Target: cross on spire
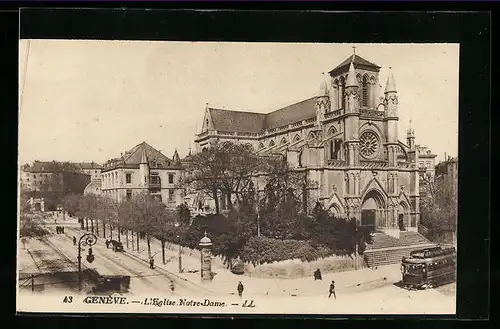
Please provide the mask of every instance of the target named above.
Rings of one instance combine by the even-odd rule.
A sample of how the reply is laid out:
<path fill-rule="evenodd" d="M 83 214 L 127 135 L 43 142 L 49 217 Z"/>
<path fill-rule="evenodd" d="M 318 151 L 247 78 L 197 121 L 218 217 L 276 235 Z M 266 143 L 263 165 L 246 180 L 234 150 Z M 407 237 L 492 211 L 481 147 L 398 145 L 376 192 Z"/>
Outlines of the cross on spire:
<path fill-rule="evenodd" d="M 354 45 L 352 46 L 353 50 L 353 54 L 355 55 L 356 53 L 355 52 L 356 46 Z"/>

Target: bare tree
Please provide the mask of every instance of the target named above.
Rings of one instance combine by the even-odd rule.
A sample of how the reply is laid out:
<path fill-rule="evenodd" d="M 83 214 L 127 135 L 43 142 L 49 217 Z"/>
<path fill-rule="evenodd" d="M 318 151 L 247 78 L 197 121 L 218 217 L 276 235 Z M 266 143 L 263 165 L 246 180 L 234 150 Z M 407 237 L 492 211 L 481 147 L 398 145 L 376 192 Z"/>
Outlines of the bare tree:
<path fill-rule="evenodd" d="M 93 233 L 94 221 L 101 219 L 103 214 L 103 210 L 102 199 L 98 196 L 94 194 L 89 194 L 81 197 L 80 200 L 77 213 L 76 214 L 79 218 L 84 219 L 87 223 L 87 231 L 88 229 L 88 221 L 91 220 L 91 229 Z"/>
<path fill-rule="evenodd" d="M 128 202 L 128 209 L 133 217 L 136 219 L 135 227 L 137 228 L 137 232 L 145 234 L 148 248 L 148 257 L 151 257 L 151 236 L 154 231 L 155 233 L 156 223 L 158 223 L 164 215 L 165 205 L 160 201 L 147 193 L 141 193 L 136 195 L 130 200 Z M 139 233 L 137 236 L 137 245 L 139 250 Z"/>
<path fill-rule="evenodd" d="M 235 144 L 228 142 L 223 143 L 225 144 L 215 143 L 207 150 L 193 155 L 187 168 L 183 183 L 191 187 L 191 189 L 202 192 L 214 200 L 216 213 L 219 214 L 221 201 L 227 204 L 228 208 L 232 209 L 233 197 L 239 204 L 243 197 L 248 190 L 253 179 L 263 168 L 261 158 L 254 153 L 251 145 L 241 144 Z"/>

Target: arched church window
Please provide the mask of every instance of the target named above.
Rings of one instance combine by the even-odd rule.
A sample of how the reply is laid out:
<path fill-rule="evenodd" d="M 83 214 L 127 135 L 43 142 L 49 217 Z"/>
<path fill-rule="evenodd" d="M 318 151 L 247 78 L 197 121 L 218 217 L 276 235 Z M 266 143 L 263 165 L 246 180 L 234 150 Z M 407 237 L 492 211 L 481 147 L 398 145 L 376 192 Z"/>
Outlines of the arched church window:
<path fill-rule="evenodd" d="M 301 139 L 300 134 L 299 136 L 298 134 L 294 136 L 293 141 L 296 142 L 300 140 Z"/>
<path fill-rule="evenodd" d="M 367 76 L 364 76 L 362 82 L 362 106 L 367 107 L 368 105 L 368 81 Z"/>
<path fill-rule="evenodd" d="M 264 144 L 261 142 L 259 145 L 259 149 L 263 149 L 264 148 Z"/>
<path fill-rule="evenodd" d="M 333 139 L 332 141 L 331 139 L 329 143 L 330 159 L 335 160 L 339 160 L 339 158 L 341 146 L 342 141 L 338 139 Z"/>
<path fill-rule="evenodd" d="M 282 146 L 283 145 L 287 143 L 287 141 L 284 137 L 281 141 Z"/>
<path fill-rule="evenodd" d="M 341 100 L 341 108 L 344 109 L 345 109 L 345 81 L 343 77 L 341 77 L 340 80 L 339 96 Z"/>
<path fill-rule="evenodd" d="M 271 147 L 275 146 L 275 143 L 272 139 L 269 144 L 269 147 Z"/>
<path fill-rule="evenodd" d="M 328 132 L 328 136 L 330 136 L 334 135 L 337 131 L 335 127 L 333 126 L 329 128 Z"/>

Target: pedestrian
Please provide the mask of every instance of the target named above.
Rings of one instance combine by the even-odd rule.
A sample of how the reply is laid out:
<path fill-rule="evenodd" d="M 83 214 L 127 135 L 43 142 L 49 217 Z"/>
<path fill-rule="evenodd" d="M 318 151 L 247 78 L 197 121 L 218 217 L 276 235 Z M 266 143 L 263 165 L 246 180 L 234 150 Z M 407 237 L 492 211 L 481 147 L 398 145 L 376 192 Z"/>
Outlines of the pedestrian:
<path fill-rule="evenodd" d="M 332 280 L 331 285 L 330 283 L 329 296 L 328 298 L 331 298 L 332 293 L 334 297 L 336 300 L 335 287 L 335 281 Z"/>
<path fill-rule="evenodd" d="M 173 293 L 175 289 L 174 283 L 171 279 L 170 284 L 169 286 L 171 291 Z"/>
<path fill-rule="evenodd" d="M 107 249 L 109 249 L 109 243 L 111 243 L 107 240 L 106 239 L 105 244 Z"/>
<path fill-rule="evenodd" d="M 322 275 L 320 269 L 317 269 L 314 274 L 314 277 L 315 281 L 318 280 L 322 280 Z"/>
<path fill-rule="evenodd" d="M 64 226 L 62 226 L 61 229 L 61 233 L 64 234 Z"/>
<path fill-rule="evenodd" d="M 76 245 L 76 241 L 77 243 L 76 239 L 76 238 L 77 237 L 73 236 L 73 244 Z"/>
<path fill-rule="evenodd" d="M 154 259 L 155 258 L 151 257 L 149 262 L 150 264 L 150 268 L 153 269 L 154 269 Z"/>
<path fill-rule="evenodd" d="M 56 226 L 56 234 L 59 234 L 60 233 L 59 226 Z"/>
<path fill-rule="evenodd" d="M 239 281 L 239 283 L 237 287 L 238 294 L 241 299 L 244 289 L 244 287 L 241 281 Z"/>

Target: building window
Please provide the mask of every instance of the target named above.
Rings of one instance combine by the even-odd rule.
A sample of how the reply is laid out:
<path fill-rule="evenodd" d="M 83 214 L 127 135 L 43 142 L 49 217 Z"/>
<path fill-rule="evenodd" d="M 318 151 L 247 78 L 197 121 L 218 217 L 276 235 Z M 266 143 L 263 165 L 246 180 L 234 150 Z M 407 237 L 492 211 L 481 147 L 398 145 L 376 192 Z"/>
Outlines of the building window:
<path fill-rule="evenodd" d="M 126 199 L 129 200 L 132 198 L 132 190 L 126 190 Z"/>
<path fill-rule="evenodd" d="M 362 82 L 362 106 L 367 107 L 368 105 L 368 83 L 367 78 L 368 77 L 364 76 Z"/>
<path fill-rule="evenodd" d="M 340 149 L 341 141 L 337 139 L 335 139 L 330 141 L 330 159 L 334 160 L 338 160 L 339 151 Z"/>
<path fill-rule="evenodd" d="M 155 185 L 159 185 L 161 184 L 160 177 L 157 175 L 151 175 L 150 178 L 150 184 Z"/>
<path fill-rule="evenodd" d="M 126 182 L 127 184 L 131 184 L 131 175 L 132 174 L 128 173 L 126 175 Z"/>
<path fill-rule="evenodd" d="M 168 176 L 168 180 L 169 184 L 173 184 L 174 182 L 174 176 L 173 174 L 169 174 Z"/>
<path fill-rule="evenodd" d="M 174 190 L 170 189 L 172 190 L 169 190 L 169 193 L 168 198 L 169 202 L 175 201 L 174 200 Z"/>

